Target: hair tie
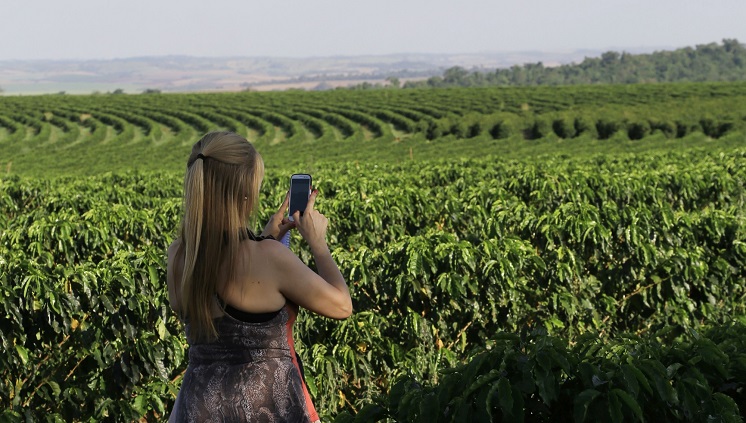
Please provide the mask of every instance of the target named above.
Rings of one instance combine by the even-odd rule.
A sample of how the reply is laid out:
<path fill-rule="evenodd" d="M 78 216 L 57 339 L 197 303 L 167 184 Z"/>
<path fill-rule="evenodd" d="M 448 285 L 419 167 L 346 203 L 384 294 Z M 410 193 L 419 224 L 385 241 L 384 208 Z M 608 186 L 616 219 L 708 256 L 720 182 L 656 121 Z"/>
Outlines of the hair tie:
<path fill-rule="evenodd" d="M 197 155 L 197 159 L 203 159 L 203 161 L 207 159 L 209 157 L 202 155 L 204 154 L 200 153 Z"/>

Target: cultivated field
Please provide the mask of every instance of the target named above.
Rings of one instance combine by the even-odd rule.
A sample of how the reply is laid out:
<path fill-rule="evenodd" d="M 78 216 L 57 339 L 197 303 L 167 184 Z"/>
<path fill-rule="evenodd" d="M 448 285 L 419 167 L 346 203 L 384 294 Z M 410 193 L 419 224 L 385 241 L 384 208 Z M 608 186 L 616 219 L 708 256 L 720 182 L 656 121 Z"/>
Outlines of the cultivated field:
<path fill-rule="evenodd" d="M 267 167 L 258 229 L 284 194 L 289 173 L 311 172 L 321 193 L 317 205 L 331 219 L 330 244 L 351 288 L 356 314 L 342 323 L 304 314 L 297 325 L 298 347 L 316 406 L 330 421 L 742 421 L 746 395 L 746 83 L 425 90 L 7 97 L 0 99 L 0 228 L 0 337 L 5 353 L 0 359 L 0 416 L 2 420 L 117 421 L 163 421 L 172 404 L 186 365 L 187 350 L 181 327 L 167 305 L 164 252 L 179 222 L 183 171 L 190 146 L 207 130 L 226 129 L 246 135 L 262 153 Z M 296 238 L 292 248 L 306 261 L 311 255 Z"/>

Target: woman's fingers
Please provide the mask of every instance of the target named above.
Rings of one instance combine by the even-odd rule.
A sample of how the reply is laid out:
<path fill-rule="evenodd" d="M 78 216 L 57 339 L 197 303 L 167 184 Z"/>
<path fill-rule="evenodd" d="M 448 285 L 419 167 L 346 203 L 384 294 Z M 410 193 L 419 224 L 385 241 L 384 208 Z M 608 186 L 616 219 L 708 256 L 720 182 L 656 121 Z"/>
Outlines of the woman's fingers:
<path fill-rule="evenodd" d="M 288 191 L 282 204 L 273 215 L 271 215 L 262 233 L 262 236 L 270 235 L 278 239 L 282 238 L 286 232 L 294 227 L 294 223 L 289 221 L 285 217 L 289 204 L 289 191 Z"/>
<path fill-rule="evenodd" d="M 328 224 L 328 220 L 325 216 L 314 209 L 316 198 L 318 194 L 318 190 L 314 190 L 310 195 L 307 205 L 302 214 L 298 209 L 291 216 L 295 227 L 301 235 L 312 247 L 326 242 L 326 233 Z"/>
<path fill-rule="evenodd" d="M 306 213 L 314 209 L 315 201 L 316 198 L 318 194 L 318 190 L 313 190 L 310 195 L 308 201 L 306 208 L 304 212 L 305 213 Z"/>
<path fill-rule="evenodd" d="M 290 191 L 287 191 L 283 202 L 278 211 L 279 214 L 284 215 L 288 208 L 289 207 Z"/>

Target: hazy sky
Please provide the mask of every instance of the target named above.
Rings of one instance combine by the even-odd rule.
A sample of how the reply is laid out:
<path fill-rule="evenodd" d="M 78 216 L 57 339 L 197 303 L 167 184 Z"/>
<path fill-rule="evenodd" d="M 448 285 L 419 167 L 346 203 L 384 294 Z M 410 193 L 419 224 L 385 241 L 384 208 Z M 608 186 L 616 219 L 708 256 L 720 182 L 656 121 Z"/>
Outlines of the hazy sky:
<path fill-rule="evenodd" d="M 579 49 L 614 50 L 641 48 L 671 48 L 718 42 L 725 38 L 734 38 L 746 43 L 746 0 L 511 0 L 367 0 L 234 0 L 0 0 L 0 60 L 19 59 L 103 59 L 161 55 L 298 57 L 403 53 L 458 53 L 522 51 L 566 51 Z"/>

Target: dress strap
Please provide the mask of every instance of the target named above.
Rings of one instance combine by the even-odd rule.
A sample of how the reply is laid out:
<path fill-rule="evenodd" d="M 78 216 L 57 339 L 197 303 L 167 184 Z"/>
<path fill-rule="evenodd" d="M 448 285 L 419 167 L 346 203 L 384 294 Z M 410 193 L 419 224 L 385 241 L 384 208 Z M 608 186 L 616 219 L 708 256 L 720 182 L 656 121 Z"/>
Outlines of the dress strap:
<path fill-rule="evenodd" d="M 225 302 L 219 295 L 215 294 L 214 297 L 225 314 L 239 321 L 247 323 L 264 323 L 270 321 L 281 313 L 286 308 L 286 304 L 278 310 L 269 312 L 256 313 L 240 310 Z"/>

